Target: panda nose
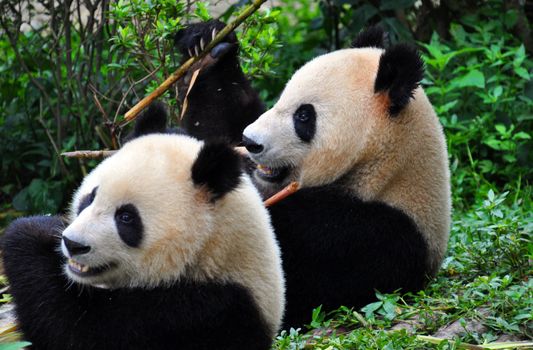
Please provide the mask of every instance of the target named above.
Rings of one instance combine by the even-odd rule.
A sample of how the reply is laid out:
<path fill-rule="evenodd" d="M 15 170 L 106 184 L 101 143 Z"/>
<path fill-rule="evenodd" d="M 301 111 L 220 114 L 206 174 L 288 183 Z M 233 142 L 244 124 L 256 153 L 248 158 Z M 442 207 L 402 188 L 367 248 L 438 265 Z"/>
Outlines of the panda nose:
<path fill-rule="evenodd" d="M 67 237 L 63 236 L 63 241 L 67 250 L 71 256 L 78 255 L 80 255 L 88 253 L 91 249 L 91 248 L 92 247 L 83 245 L 75 241 L 68 239 Z"/>
<path fill-rule="evenodd" d="M 255 154 L 260 153 L 262 152 L 264 148 L 263 145 L 257 143 L 251 139 L 243 135 L 242 142 L 242 143 L 248 151 Z"/>

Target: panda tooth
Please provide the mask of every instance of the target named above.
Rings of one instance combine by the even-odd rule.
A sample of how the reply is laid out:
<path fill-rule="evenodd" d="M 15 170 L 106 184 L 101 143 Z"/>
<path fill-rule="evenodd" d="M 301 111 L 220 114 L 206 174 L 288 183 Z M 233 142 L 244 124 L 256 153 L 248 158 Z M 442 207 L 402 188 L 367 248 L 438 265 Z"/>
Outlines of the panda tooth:
<path fill-rule="evenodd" d="M 88 272 L 89 268 L 87 265 L 83 265 L 80 270 L 85 273 L 86 272 Z"/>
<path fill-rule="evenodd" d="M 260 171 L 268 175 L 270 175 L 272 173 L 272 169 L 263 165 L 259 164 L 258 163 L 257 167 Z"/>

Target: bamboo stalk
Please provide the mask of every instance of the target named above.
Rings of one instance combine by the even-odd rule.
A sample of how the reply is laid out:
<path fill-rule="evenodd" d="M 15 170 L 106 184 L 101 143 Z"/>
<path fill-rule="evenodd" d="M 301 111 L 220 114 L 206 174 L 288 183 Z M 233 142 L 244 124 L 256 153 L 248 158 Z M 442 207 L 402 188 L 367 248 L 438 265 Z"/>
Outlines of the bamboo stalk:
<path fill-rule="evenodd" d="M 89 150 L 80 150 L 82 151 L 78 151 L 64 152 L 60 155 L 70 158 L 95 159 L 96 159 L 108 157 L 116 153 L 118 151 L 112 150 L 99 150 L 95 151 Z"/>
<path fill-rule="evenodd" d="M 298 191 L 299 187 L 299 183 L 297 182 L 291 182 L 291 183 L 281 190 L 266 200 L 264 202 L 264 206 L 267 207 L 271 206 L 291 195 Z"/>
<path fill-rule="evenodd" d="M 81 151 L 76 151 L 64 152 L 60 154 L 68 158 L 92 159 L 96 159 L 108 157 L 119 151 L 117 150 L 79 150 Z M 249 155 L 244 147 L 235 147 L 234 149 L 240 154 L 244 156 Z"/>
<path fill-rule="evenodd" d="M 207 55 L 218 43 L 222 41 L 224 37 L 232 31 L 259 8 L 267 0 L 254 0 L 235 20 L 224 27 L 198 56 L 192 57 L 190 58 L 173 73 L 154 91 L 139 102 L 125 114 L 124 121 L 130 121 L 136 118 L 139 113 L 167 90 L 169 89 L 171 85 L 181 78 L 193 64 Z"/>

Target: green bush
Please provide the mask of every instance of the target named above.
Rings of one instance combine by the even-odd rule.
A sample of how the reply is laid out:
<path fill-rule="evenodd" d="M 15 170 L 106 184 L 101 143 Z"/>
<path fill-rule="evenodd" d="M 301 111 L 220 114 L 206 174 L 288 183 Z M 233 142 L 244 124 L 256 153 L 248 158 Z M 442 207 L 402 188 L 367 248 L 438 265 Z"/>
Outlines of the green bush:
<path fill-rule="evenodd" d="M 54 20 L 43 22 L 41 27 L 22 32 L 25 15 L 32 19 L 36 14 L 30 5 L 27 12 L 0 1 L 0 30 L 7 34 L 0 37 L 0 71 L 9 78 L 0 80 L 0 153 L 2 157 L 0 161 L 0 208 L 11 214 L 8 218 L 21 213 L 56 213 L 63 209 L 82 178 L 96 163 L 63 158 L 60 154 L 66 151 L 120 147 L 121 136 L 126 130 L 121 116 L 141 98 L 152 91 L 177 68 L 180 56 L 173 48 L 173 35 L 190 20 L 205 20 L 209 18 L 207 4 L 192 1 L 188 3 L 174 0 L 161 0 L 149 2 L 138 0 L 121 0 L 114 2 L 95 2 L 94 7 L 89 6 L 92 2 L 83 2 L 90 9 L 89 20 L 71 7 L 70 18 L 63 16 L 66 1 L 40 11 Z M 280 10 L 255 13 L 239 30 L 240 39 L 243 44 L 243 67 L 251 77 L 265 76 L 272 72 L 273 58 L 271 51 L 278 47 L 275 22 Z M 177 120 L 176 96 L 170 90 L 162 98 L 171 108 L 171 119 Z M 232 5 L 224 15 L 229 21 L 241 9 Z"/>
<path fill-rule="evenodd" d="M 531 182 L 530 168 L 533 161 L 531 134 L 533 123 L 533 97 L 529 72 L 533 66 L 531 60 L 527 59 L 524 45 L 507 32 L 512 24 L 505 21 L 505 15 L 495 9 L 486 9 L 477 15 L 467 16 L 451 26 L 451 41 L 442 41 L 435 33 L 429 43 L 421 45 L 427 50 L 424 56 L 427 72 L 424 82 L 426 92 L 433 103 L 447 134 L 448 148 L 451 157 L 454 204 L 459 208 L 473 202 L 477 195 L 484 196 L 488 189 L 506 189 L 520 187 Z M 486 21 L 479 18 L 490 14 L 492 20 Z"/>

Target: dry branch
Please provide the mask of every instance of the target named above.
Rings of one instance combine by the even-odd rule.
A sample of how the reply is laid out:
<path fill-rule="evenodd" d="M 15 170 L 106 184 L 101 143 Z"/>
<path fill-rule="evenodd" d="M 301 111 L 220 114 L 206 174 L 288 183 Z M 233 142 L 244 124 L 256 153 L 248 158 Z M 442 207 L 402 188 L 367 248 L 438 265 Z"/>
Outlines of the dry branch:
<path fill-rule="evenodd" d="M 184 75 L 193 64 L 207 55 L 218 43 L 222 41 L 224 37 L 232 31 L 259 8 L 267 0 L 254 0 L 235 20 L 222 29 L 198 56 L 192 57 L 190 58 L 173 73 L 157 88 L 150 94 L 140 101 L 125 114 L 125 121 L 130 121 L 136 118 L 139 113 L 167 90 L 178 80 Z"/>

